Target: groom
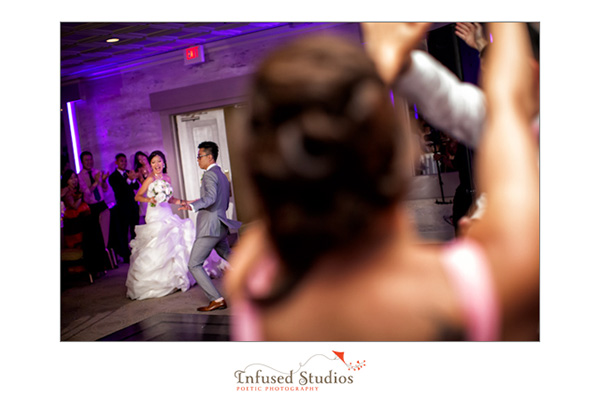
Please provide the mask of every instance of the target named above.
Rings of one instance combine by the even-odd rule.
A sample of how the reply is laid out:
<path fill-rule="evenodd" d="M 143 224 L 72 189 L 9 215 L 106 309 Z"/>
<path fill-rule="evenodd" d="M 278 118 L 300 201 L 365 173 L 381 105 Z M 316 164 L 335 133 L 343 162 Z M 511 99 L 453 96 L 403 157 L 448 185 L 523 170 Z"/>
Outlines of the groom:
<path fill-rule="evenodd" d="M 206 141 L 199 144 L 197 158 L 199 167 L 206 171 L 202 178 L 200 198 L 194 201 L 182 201 L 181 209 L 185 209 L 197 212 L 196 237 L 190 256 L 188 267 L 198 284 L 204 291 L 210 301 L 209 305 L 205 307 L 198 307 L 198 311 L 209 311 L 228 308 L 225 300 L 212 283 L 210 278 L 203 268 L 203 264 L 210 254 L 213 248 L 223 259 L 228 260 L 230 253 L 230 248 L 226 238 L 231 229 L 236 230 L 241 226 L 241 222 L 227 219 L 226 214 L 231 193 L 229 181 L 216 162 L 218 155 L 218 147 L 214 142 Z"/>

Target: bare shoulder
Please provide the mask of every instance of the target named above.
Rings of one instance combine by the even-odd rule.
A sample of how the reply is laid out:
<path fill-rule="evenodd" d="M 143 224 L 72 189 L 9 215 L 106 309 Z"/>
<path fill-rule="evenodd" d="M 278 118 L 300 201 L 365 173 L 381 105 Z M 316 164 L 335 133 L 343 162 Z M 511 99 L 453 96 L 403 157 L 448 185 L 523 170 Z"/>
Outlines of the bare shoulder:
<path fill-rule="evenodd" d="M 142 188 L 147 189 L 151 183 L 155 181 L 157 179 L 152 175 L 150 175 L 144 180 L 142 184 Z"/>
<path fill-rule="evenodd" d="M 399 255 L 392 253 L 371 261 L 368 265 L 357 265 L 344 269 L 344 274 L 331 273 L 332 268 L 324 268 L 308 275 L 295 292 L 294 296 L 287 299 L 284 304 L 264 312 L 266 333 L 270 338 L 292 340 L 375 340 L 379 341 L 418 340 L 425 338 L 432 340 L 449 340 L 460 337 L 464 324 L 458 300 L 441 266 L 441 246 L 432 246 L 419 247 Z M 336 322 L 331 322 L 331 315 L 336 315 Z M 322 326 L 328 326 L 327 331 L 323 330 Z"/>

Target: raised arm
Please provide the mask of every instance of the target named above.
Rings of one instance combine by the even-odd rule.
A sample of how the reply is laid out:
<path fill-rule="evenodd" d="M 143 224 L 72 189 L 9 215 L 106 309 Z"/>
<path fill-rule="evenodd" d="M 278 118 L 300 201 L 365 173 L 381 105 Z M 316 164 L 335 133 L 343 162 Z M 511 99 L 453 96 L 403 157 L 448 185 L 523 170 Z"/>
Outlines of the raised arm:
<path fill-rule="evenodd" d="M 486 116 L 486 102 L 484 94 L 481 89 L 470 83 L 460 81 L 453 73 L 433 57 L 424 51 L 413 50 L 408 57 L 410 62 L 404 73 L 399 76 L 396 82 L 396 88 L 401 95 L 411 102 L 416 104 L 420 115 L 423 115 L 430 124 L 443 131 L 465 144 L 474 148 L 478 146 Z"/>
<path fill-rule="evenodd" d="M 390 84 L 394 83 L 397 91 L 409 101 L 416 104 L 420 113 L 435 127 L 446 132 L 456 139 L 471 147 L 477 147 L 486 115 L 486 104 L 483 92 L 474 85 L 462 82 L 448 69 L 426 52 L 413 49 L 424 36 L 429 24 L 409 23 L 364 23 L 361 25 L 364 33 L 366 50 L 378 69 L 384 80 Z"/>
<path fill-rule="evenodd" d="M 480 221 L 471 228 L 467 235 L 482 244 L 492 267 L 492 271 L 496 282 L 505 320 L 513 320 L 521 318 L 518 314 L 528 306 L 535 311 L 539 303 L 539 194 L 538 147 L 530 131 L 530 126 L 534 111 L 533 104 L 533 77 L 528 63 L 530 50 L 525 24 L 498 23 L 491 26 L 495 41 L 490 51 L 483 82 L 488 104 L 488 119 L 485 132 L 480 145 L 476 171 L 478 184 L 481 191 L 486 193 L 487 209 Z"/>
<path fill-rule="evenodd" d="M 364 35 L 366 51 L 374 62 L 383 80 L 390 86 L 402 70 L 408 67 L 410 60 L 408 56 L 410 52 L 423 37 L 430 25 L 429 23 L 388 23 L 381 22 L 377 23 L 362 23 L 361 27 Z"/>
<path fill-rule="evenodd" d="M 483 27 L 479 23 L 457 22 L 455 28 L 455 34 L 460 38 L 465 41 L 466 44 L 480 52 L 487 46 L 488 42 L 484 35 Z"/>

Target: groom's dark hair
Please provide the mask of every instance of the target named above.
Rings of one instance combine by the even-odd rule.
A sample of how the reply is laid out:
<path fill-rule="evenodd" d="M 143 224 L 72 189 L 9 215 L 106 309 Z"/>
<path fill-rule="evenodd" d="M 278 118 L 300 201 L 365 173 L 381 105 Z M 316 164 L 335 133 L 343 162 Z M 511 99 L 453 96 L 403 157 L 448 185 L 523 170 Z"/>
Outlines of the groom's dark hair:
<path fill-rule="evenodd" d="M 217 161 L 219 150 L 217 144 L 213 142 L 209 141 L 206 141 L 199 144 L 198 149 L 204 149 L 208 152 L 206 153 L 212 155 L 215 162 Z"/>

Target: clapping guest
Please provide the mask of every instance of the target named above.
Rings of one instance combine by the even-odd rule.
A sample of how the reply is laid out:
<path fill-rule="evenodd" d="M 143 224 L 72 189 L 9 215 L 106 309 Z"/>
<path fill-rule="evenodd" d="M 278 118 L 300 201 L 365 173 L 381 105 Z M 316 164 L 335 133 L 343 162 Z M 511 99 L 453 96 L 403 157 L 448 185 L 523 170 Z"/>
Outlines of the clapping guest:
<path fill-rule="evenodd" d="M 151 171 L 150 163 L 147 155 L 143 151 L 139 151 L 135 153 L 134 160 L 134 168 L 138 176 L 138 182 L 142 185 L 149 175 Z M 139 224 L 145 223 L 145 218 L 147 210 L 148 205 L 144 202 L 139 202 Z"/>
<path fill-rule="evenodd" d="M 139 219 L 139 209 L 137 201 L 135 201 L 135 191 L 141 186 L 137 180 L 138 174 L 132 170 L 127 170 L 127 159 L 124 153 L 120 153 L 116 155 L 116 169 L 109 177 L 109 182 L 115 195 L 116 204 L 111 213 L 115 213 L 115 217 L 111 218 L 111 226 L 114 222 L 116 226 L 112 229 L 116 236 L 115 241 L 117 254 L 122 258 L 124 263 L 129 263 L 130 254 L 129 241 L 135 238 L 135 227 L 138 223 Z"/>
<path fill-rule="evenodd" d="M 89 151 L 85 151 L 80 154 L 80 159 L 82 163 L 82 169 L 78 175 L 80 188 L 83 195 L 83 200 L 90 208 L 91 212 L 90 225 L 90 231 L 94 236 L 93 240 L 103 244 L 102 248 L 105 249 L 104 240 L 99 219 L 102 212 L 108 209 L 107 205 L 104 200 L 105 194 L 109 189 L 107 181 L 109 173 L 95 169 L 93 156 Z M 104 250 L 101 252 L 99 251 L 95 254 L 93 262 L 97 271 L 104 271 L 110 264 L 108 256 Z"/>
<path fill-rule="evenodd" d="M 84 196 L 83 200 L 89 205 L 93 215 L 98 215 L 104 210 L 108 208 L 104 201 L 105 195 L 109 188 L 107 183 L 108 173 L 95 169 L 93 156 L 89 151 L 85 151 L 80 154 L 80 159 L 82 163 L 82 171 L 78 174 L 81 190 Z"/>
<path fill-rule="evenodd" d="M 134 168 L 135 172 L 139 174 L 138 181 L 142 184 L 149 175 L 151 171 L 150 163 L 148 157 L 145 153 L 141 151 L 136 151 L 134 158 Z"/>
<path fill-rule="evenodd" d="M 103 270 L 103 266 L 102 262 L 105 256 L 105 248 L 103 239 L 99 224 L 94 222 L 94 218 L 87 203 L 84 200 L 84 195 L 80 188 L 77 174 L 71 170 L 66 170 L 63 174 L 61 181 L 61 199 L 65 206 L 64 219 L 64 246 L 68 248 L 73 248 L 81 246 L 83 252 L 84 262 L 89 273 L 98 273 Z"/>
<path fill-rule="evenodd" d="M 83 194 L 80 189 L 78 178 L 74 171 L 67 169 L 63 172 L 61 180 L 61 200 L 65 206 L 64 215 L 64 231 L 65 247 L 72 248 L 82 244 L 83 238 L 83 225 L 82 218 L 90 215 L 90 211 L 89 207 L 83 200 Z"/>

